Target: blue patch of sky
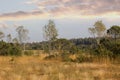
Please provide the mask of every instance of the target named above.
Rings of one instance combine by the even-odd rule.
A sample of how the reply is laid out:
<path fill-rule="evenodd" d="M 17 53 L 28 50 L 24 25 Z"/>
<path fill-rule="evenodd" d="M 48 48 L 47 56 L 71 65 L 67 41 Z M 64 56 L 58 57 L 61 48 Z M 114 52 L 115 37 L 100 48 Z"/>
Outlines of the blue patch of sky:
<path fill-rule="evenodd" d="M 29 11 L 34 9 L 37 7 L 34 5 L 28 5 L 23 2 L 26 2 L 28 0 L 0 0 L 0 14 L 5 13 L 13 12 L 20 11 Z"/>

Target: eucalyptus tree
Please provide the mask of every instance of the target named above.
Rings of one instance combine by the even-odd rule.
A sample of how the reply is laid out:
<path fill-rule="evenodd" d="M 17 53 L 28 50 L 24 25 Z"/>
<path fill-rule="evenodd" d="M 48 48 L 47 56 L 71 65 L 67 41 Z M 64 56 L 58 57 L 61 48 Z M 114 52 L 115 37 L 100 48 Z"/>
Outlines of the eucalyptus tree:
<path fill-rule="evenodd" d="M 100 41 L 100 38 L 104 37 L 105 32 L 106 28 L 106 27 L 103 23 L 102 21 L 98 21 L 96 22 L 95 23 L 93 28 L 88 28 L 88 29 L 90 33 L 90 34 L 94 36 L 94 38 L 96 38 L 98 45 Z M 96 35 L 97 37 L 98 38 L 95 37 Z"/>
<path fill-rule="evenodd" d="M 43 36 L 48 42 L 49 40 L 49 53 L 51 53 L 51 43 L 56 40 L 58 35 L 58 30 L 57 32 L 56 26 L 53 20 L 49 20 L 49 23 L 43 27 Z"/>
<path fill-rule="evenodd" d="M 98 38 L 99 38 L 103 37 L 105 33 L 106 27 L 103 23 L 102 21 L 97 21 L 97 23 L 96 21 L 94 25 L 96 32 Z"/>
<path fill-rule="evenodd" d="M 18 36 L 18 42 L 22 45 L 23 43 L 23 48 L 25 52 L 25 42 L 29 39 L 28 35 L 29 31 L 26 29 L 24 29 L 24 26 L 18 26 L 16 29 Z"/>

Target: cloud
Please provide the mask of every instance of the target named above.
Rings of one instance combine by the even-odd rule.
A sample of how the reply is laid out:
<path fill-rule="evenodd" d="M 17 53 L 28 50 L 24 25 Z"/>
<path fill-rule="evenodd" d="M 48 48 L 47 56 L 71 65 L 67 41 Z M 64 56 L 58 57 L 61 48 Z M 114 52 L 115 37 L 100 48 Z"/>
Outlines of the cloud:
<path fill-rule="evenodd" d="M 55 18 L 66 18 L 64 17 L 73 18 L 84 18 L 88 17 L 86 18 L 97 17 L 101 16 L 104 17 L 120 17 L 120 0 L 98 0 L 100 1 L 96 0 L 31 0 L 27 2 L 25 2 L 25 4 L 30 5 L 35 5 L 37 6 L 36 10 L 26 11 L 20 11 L 8 13 L 5 13 L 0 15 L 0 19 L 6 20 L 7 19 L 21 19 L 38 18 L 44 18 L 51 17 L 51 16 Z"/>
<path fill-rule="evenodd" d="M 0 24 L 0 28 L 4 28 L 4 29 L 8 28 L 8 25 L 2 22 Z"/>
<path fill-rule="evenodd" d="M 32 18 L 44 18 L 42 17 L 46 18 L 44 17 L 49 14 L 45 13 L 44 13 L 38 10 L 36 10 L 28 12 L 22 11 L 13 12 L 9 13 L 5 13 L 0 15 L 0 20 L 20 20 Z"/>
<path fill-rule="evenodd" d="M 110 13 L 116 13 L 116 15 L 119 15 L 120 13 L 120 5 L 119 7 L 120 3 L 120 0 L 98 0 L 100 1 L 96 0 L 62 0 L 58 2 L 57 3 L 58 6 L 51 9 L 50 10 L 52 14 L 56 14 L 59 13 L 61 15 L 67 14 L 65 16 L 70 14 L 71 15 L 78 16 L 82 15 L 80 16 L 95 16 L 104 15 Z M 48 6 L 48 10 L 50 5 L 55 6 L 55 3 L 51 2 L 48 0 L 48 2 L 46 1 L 45 3 L 45 0 L 42 4 L 42 1 L 40 4 L 38 3 L 40 5 Z M 59 0 L 54 0 L 57 1 Z"/>
<path fill-rule="evenodd" d="M 39 2 L 39 0 L 30 0 L 26 2 L 23 3 L 27 4 L 31 4 Z"/>

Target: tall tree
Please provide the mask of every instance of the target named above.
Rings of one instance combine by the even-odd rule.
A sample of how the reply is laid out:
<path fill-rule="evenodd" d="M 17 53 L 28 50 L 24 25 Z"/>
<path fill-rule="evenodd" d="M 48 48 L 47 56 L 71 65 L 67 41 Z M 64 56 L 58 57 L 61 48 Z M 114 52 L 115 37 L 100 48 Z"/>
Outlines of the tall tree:
<path fill-rule="evenodd" d="M 51 40 L 52 41 L 56 40 L 58 35 L 58 30 L 57 32 L 56 26 L 54 22 L 55 21 L 49 20 L 49 23 L 48 24 L 44 26 L 43 31 L 44 38 L 47 40 Z"/>
<path fill-rule="evenodd" d="M 106 28 L 102 21 L 97 21 L 97 23 L 96 21 L 94 25 L 96 32 L 96 33 L 99 38 L 104 36 L 104 35 Z"/>
<path fill-rule="evenodd" d="M 17 34 L 18 32 L 18 37 L 19 43 L 24 45 L 24 48 L 23 46 L 24 49 L 24 53 L 25 51 L 25 41 L 29 39 L 28 35 L 29 31 L 26 29 L 24 29 L 24 26 L 19 26 L 16 28 Z"/>
<path fill-rule="evenodd" d="M 1 39 L 5 36 L 3 32 L 1 30 L 0 32 L 0 39 Z"/>
<path fill-rule="evenodd" d="M 43 37 L 47 40 L 49 41 L 49 52 L 52 52 L 50 51 L 51 49 L 51 43 L 56 40 L 58 35 L 58 30 L 57 32 L 56 26 L 53 20 L 49 20 L 49 23 L 43 27 Z"/>
<path fill-rule="evenodd" d="M 96 40 L 98 45 L 100 42 L 100 38 L 104 36 L 106 28 L 104 24 L 103 25 L 102 21 L 99 21 L 95 22 L 95 23 L 93 28 L 88 28 L 89 31 L 91 35 L 93 35 L 95 39 L 95 35 L 97 35 L 97 36 Z"/>

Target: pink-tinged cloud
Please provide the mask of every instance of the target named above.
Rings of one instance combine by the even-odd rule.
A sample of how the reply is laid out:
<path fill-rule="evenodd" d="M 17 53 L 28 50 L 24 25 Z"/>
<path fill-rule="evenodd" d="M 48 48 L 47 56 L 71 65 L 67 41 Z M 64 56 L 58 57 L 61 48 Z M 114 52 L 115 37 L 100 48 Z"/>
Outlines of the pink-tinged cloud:
<path fill-rule="evenodd" d="M 52 16 L 55 18 L 66 18 L 64 17 L 73 18 L 79 18 L 84 17 L 82 18 L 86 17 L 90 18 L 91 17 L 100 17 L 98 16 L 107 17 L 120 17 L 120 0 L 32 0 L 28 2 L 24 2 L 26 3 L 24 4 L 35 5 L 37 6 L 36 10 L 30 11 L 21 11 L 6 13 L 0 15 L 0 20 L 4 20 L 19 19 L 42 18 L 46 18 Z"/>
<path fill-rule="evenodd" d="M 22 11 L 13 12 L 9 13 L 5 13 L 0 15 L 0 20 L 20 20 L 34 18 L 45 18 L 46 14 L 47 15 L 49 14 L 44 13 L 39 10 L 36 10 L 28 12 Z"/>

